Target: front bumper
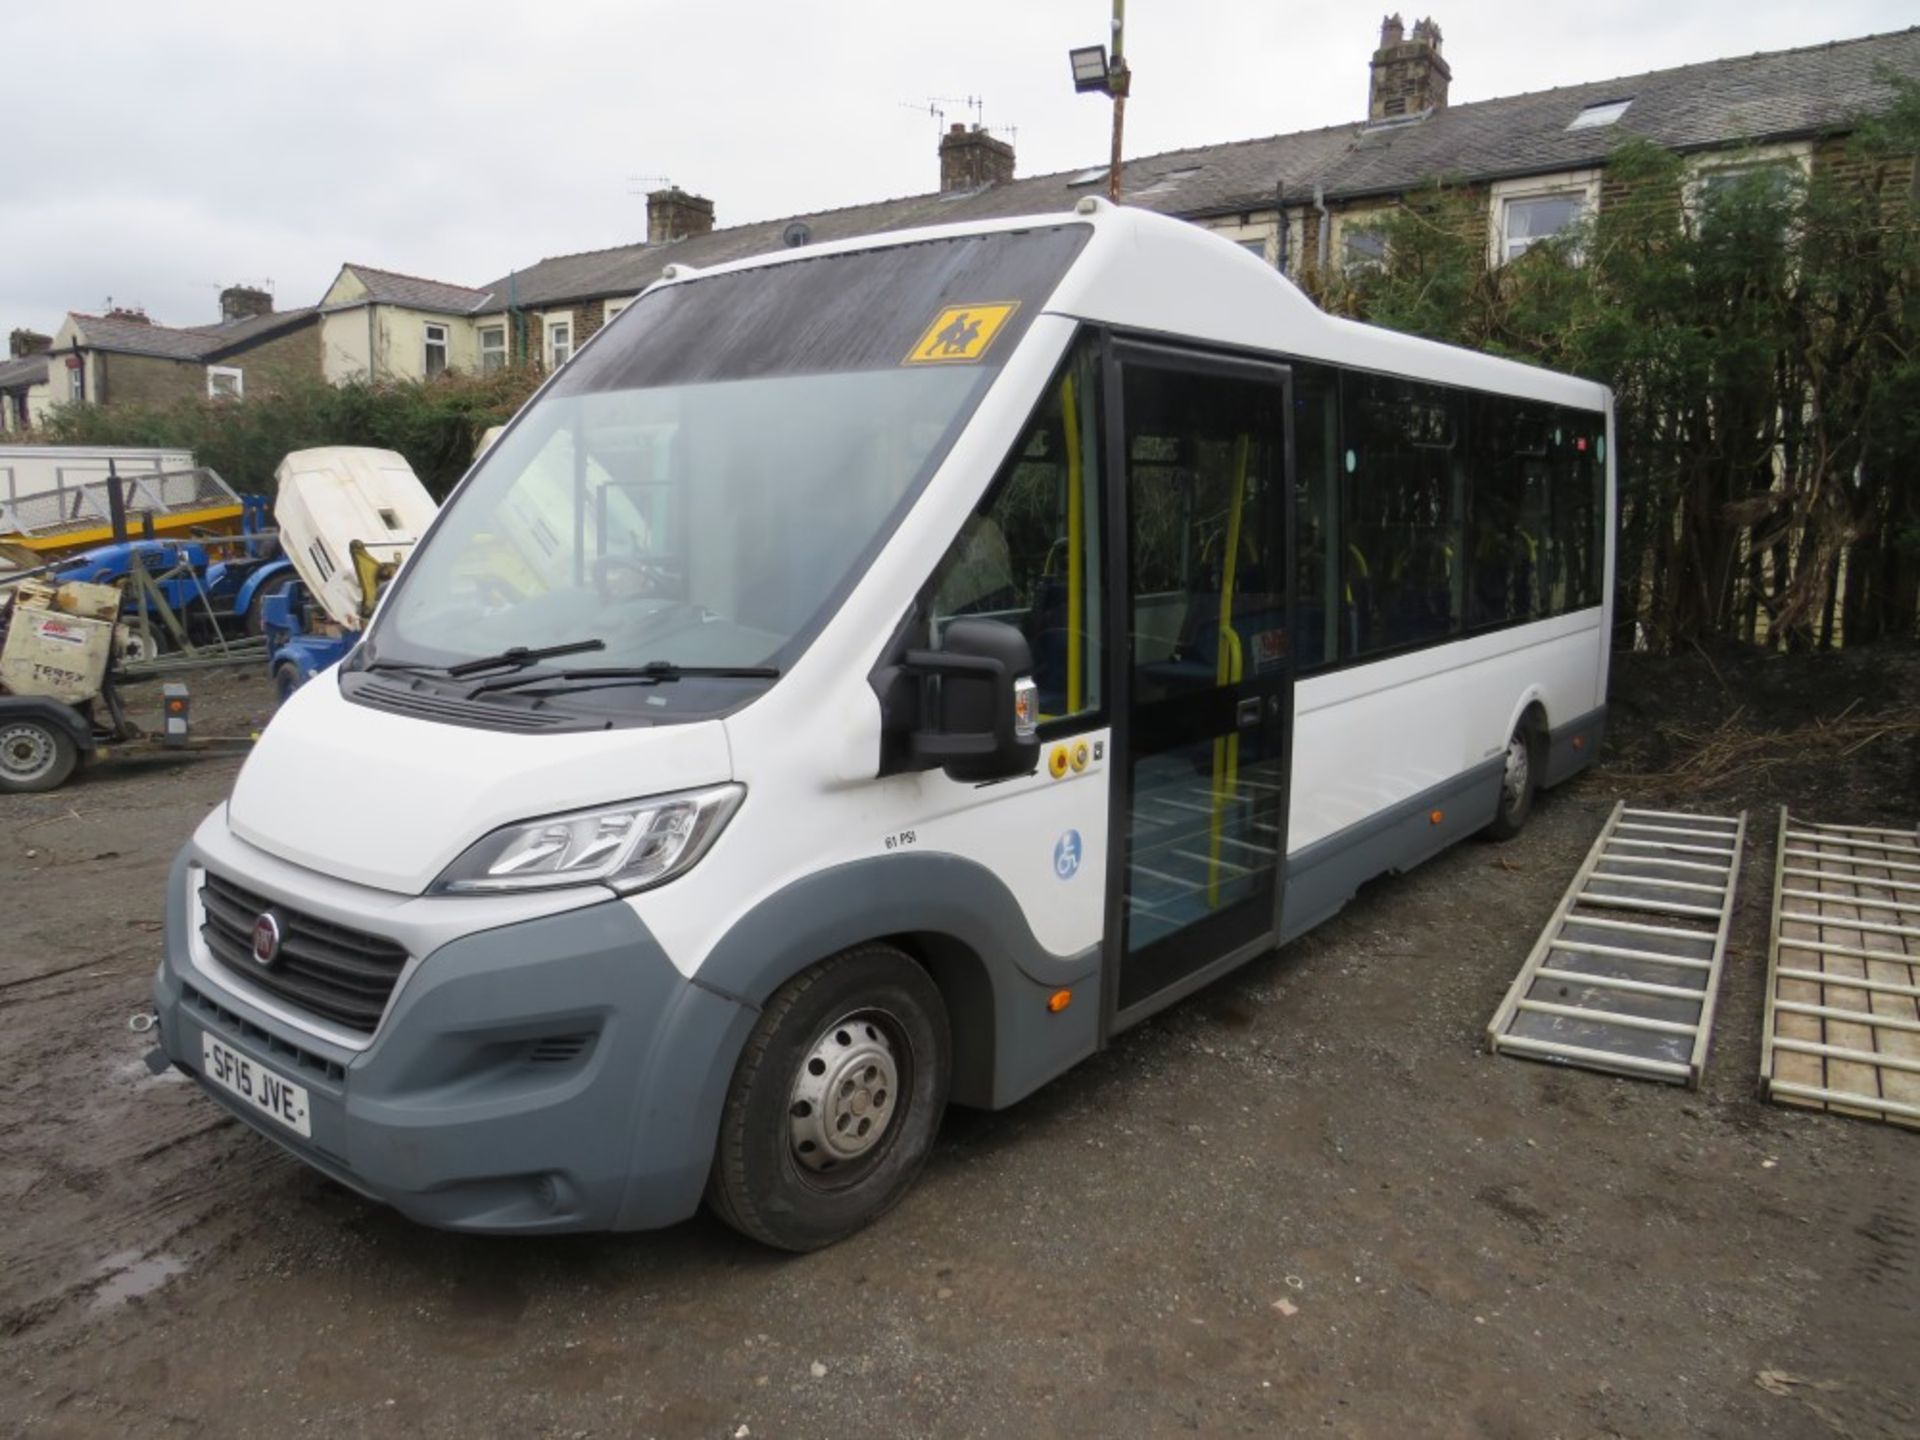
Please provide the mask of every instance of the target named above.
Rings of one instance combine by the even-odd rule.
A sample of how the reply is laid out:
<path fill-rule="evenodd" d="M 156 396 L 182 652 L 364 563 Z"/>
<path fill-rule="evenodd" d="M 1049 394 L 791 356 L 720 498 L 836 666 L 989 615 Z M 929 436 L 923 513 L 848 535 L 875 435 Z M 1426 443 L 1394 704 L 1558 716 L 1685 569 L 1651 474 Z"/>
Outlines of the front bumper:
<path fill-rule="evenodd" d="M 251 997 L 194 949 L 198 874 L 208 859 L 196 841 L 177 857 L 169 882 L 165 955 L 153 986 L 163 1048 L 216 1101 L 326 1175 L 423 1223 L 462 1231 L 529 1232 L 651 1228 L 692 1215 L 704 1189 L 727 1085 L 755 1011 L 686 979 L 676 970 L 627 903 L 613 899 L 465 933 L 440 944 L 410 967 L 370 1044 L 358 1050 Z M 312 1135 L 303 1139 L 203 1078 L 203 1032 L 309 1090 Z M 296 907 L 306 898 L 289 883 L 292 867 L 262 856 L 233 878 Z M 370 931 L 395 900 L 367 892 Z M 337 913 L 343 887 L 315 876 Z M 223 852 L 216 864 L 232 875 L 235 856 Z"/>

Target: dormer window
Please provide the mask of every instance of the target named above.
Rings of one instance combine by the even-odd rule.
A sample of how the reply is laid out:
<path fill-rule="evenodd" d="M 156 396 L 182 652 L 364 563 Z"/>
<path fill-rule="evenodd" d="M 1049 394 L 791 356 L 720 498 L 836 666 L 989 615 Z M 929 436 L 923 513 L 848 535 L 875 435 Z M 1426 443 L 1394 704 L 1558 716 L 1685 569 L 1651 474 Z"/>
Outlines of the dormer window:
<path fill-rule="evenodd" d="M 1568 131 L 1609 126 L 1615 123 L 1625 114 L 1632 102 L 1632 97 L 1597 102 L 1588 105 L 1581 110 L 1566 127 Z"/>

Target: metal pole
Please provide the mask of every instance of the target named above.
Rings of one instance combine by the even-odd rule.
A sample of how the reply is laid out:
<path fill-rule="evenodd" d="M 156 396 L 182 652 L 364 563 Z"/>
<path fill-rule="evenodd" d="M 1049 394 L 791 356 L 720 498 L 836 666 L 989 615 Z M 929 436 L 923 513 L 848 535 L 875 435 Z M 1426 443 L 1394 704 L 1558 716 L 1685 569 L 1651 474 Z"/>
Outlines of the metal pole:
<path fill-rule="evenodd" d="M 1116 204 L 1121 202 L 1122 141 L 1125 107 L 1130 77 L 1124 58 L 1124 0 L 1114 0 L 1109 86 L 1113 101 L 1113 120 L 1109 182 L 1109 199 Z"/>
<path fill-rule="evenodd" d="M 124 496 L 119 479 L 115 459 L 108 457 L 107 489 L 110 524 L 114 540 L 118 543 L 126 543 L 128 539 Z"/>

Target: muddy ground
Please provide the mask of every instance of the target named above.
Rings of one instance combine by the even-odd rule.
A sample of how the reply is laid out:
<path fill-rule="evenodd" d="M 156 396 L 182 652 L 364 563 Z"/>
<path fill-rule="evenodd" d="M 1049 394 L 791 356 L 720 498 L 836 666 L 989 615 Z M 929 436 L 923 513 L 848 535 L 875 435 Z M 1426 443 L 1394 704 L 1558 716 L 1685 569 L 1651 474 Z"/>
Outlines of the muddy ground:
<path fill-rule="evenodd" d="M 1616 684 L 1618 731 L 1603 768 L 1547 797 L 1514 845 L 1463 845 L 1407 876 L 1377 884 L 1322 930 L 1121 1037 L 1110 1050 L 1007 1113 L 952 1113 L 926 1178 L 886 1222 L 834 1250 L 799 1259 L 770 1255 L 702 1217 L 668 1233 L 528 1241 L 467 1239 L 423 1230 L 309 1173 L 172 1075 L 150 1078 L 126 1018 L 142 1005 L 156 954 L 168 857 L 231 784 L 237 761 L 102 770 L 54 796 L 0 799 L 0 1433 L 29 1435 L 1118 1436 L 1176 1433 L 1377 1436 L 1920 1436 L 1920 1133 L 1762 1105 L 1755 1096 L 1774 809 L 1784 798 L 1816 819 L 1912 823 L 1920 806 L 1920 737 L 1890 731 L 1845 754 L 1820 729 L 1920 703 L 1920 658 L 1882 650 L 1837 660 L 1778 660 L 1733 652 L 1622 664 Z M 1698 1093 L 1488 1056 L 1482 1029 L 1616 796 L 1647 804 L 1752 807 L 1752 830 L 1713 1054 Z M 242 731 L 271 704 L 264 680 L 199 685 L 202 726 Z M 1764 743 L 1727 774 L 1699 760 L 1744 735 Z"/>

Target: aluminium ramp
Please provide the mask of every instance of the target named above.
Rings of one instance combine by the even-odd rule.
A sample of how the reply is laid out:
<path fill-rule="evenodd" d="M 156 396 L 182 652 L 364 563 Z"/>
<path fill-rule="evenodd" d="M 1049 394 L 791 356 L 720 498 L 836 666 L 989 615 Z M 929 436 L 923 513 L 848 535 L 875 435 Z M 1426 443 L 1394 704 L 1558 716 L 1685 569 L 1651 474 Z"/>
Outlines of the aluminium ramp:
<path fill-rule="evenodd" d="M 1618 802 L 1489 1025 L 1489 1048 L 1499 1053 L 1686 1085 L 1697 1086 L 1707 1053 L 1744 841 L 1747 815 L 1725 817 L 1628 808 Z"/>
<path fill-rule="evenodd" d="M 1784 806 L 1780 814 L 1761 1071 L 1763 1093 L 1767 1099 L 1920 1127 L 1920 831 L 1794 822 Z"/>

